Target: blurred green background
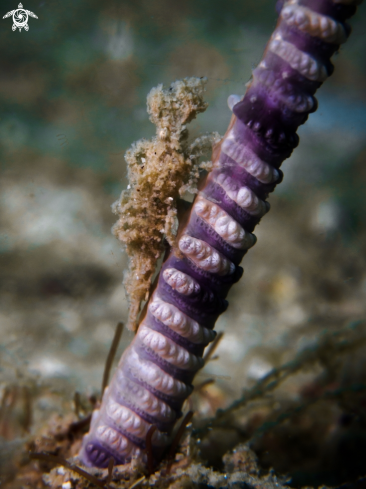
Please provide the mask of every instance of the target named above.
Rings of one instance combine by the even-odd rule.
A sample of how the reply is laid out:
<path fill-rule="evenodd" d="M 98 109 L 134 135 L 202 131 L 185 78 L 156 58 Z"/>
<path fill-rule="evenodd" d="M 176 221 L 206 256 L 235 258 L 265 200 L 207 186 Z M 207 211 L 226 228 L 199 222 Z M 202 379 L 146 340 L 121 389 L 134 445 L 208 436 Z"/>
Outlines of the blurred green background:
<path fill-rule="evenodd" d="M 110 231 L 115 219 L 109 208 L 128 184 L 123 154 L 135 140 L 155 134 L 146 112 L 146 94 L 159 83 L 169 85 L 174 79 L 190 76 L 207 76 L 208 110 L 190 125 L 192 138 L 207 131 L 225 132 L 230 116 L 226 101 L 231 93 L 242 94 L 276 23 L 274 0 L 173 0 L 26 1 L 23 6 L 39 17 L 29 19 L 29 31 L 12 31 L 12 18 L 0 21 L 0 157 L 1 165 L 0 226 L 1 293 L 0 304 L 1 388 L 28 376 L 67 392 L 66 397 L 71 400 L 75 389 L 90 393 L 100 387 L 105 358 L 117 321 L 126 319 L 127 305 L 121 280 L 128 260 Z M 301 145 L 283 166 L 286 178 L 270 199 L 272 210 L 257 230 L 258 244 L 244 260 L 245 278 L 230 293 L 231 308 L 218 322 L 218 329 L 227 331 L 218 351 L 220 359 L 208 366 L 206 375 L 218 375 L 219 403 L 224 404 L 238 396 L 241 390 L 315 340 L 321 330 L 337 328 L 366 316 L 366 228 L 365 224 L 366 202 L 366 10 L 363 4 L 352 21 L 352 37 L 334 58 L 335 73 L 318 92 L 319 109 L 300 130 Z M 36 407 L 41 414 L 57 409 L 57 402 L 45 397 Z M 16 7 L 17 0 L 1 1 L 1 17 Z M 125 330 L 120 352 L 132 338 Z"/>

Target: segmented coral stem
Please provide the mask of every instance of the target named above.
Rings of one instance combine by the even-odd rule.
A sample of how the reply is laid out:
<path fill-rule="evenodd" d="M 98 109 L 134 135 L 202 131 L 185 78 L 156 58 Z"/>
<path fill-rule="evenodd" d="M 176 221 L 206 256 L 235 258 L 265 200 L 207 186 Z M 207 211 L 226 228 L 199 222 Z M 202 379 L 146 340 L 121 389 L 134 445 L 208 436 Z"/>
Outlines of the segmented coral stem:
<path fill-rule="evenodd" d="M 244 98 L 229 96 L 228 104 L 233 113 L 228 131 L 215 151 L 213 167 L 193 204 L 187 223 L 179 229 L 177 243 L 162 266 L 158 282 L 133 342 L 124 353 L 109 387 L 105 390 L 101 407 L 94 412 L 89 433 L 85 436 L 80 457 L 87 466 L 107 467 L 111 456 L 117 465 L 129 461 L 133 455 L 143 454 L 147 434 L 152 424 L 157 427 L 151 440 L 156 460 L 171 441 L 169 436 L 176 421 L 180 416 L 183 403 L 192 391 L 191 383 L 196 373 L 203 365 L 202 355 L 205 347 L 216 336 L 212 330 L 219 315 L 225 311 L 228 304 L 225 298 L 231 286 L 240 279 L 243 271 L 239 265 L 244 255 L 256 240 L 252 232 L 264 214 L 269 210 L 268 195 L 282 179 L 281 163 L 290 156 L 299 141 L 296 130 L 318 106 L 314 93 L 334 69 L 329 59 L 350 34 L 350 28 L 344 21 L 354 13 L 359 0 L 289 0 L 282 8 L 277 26 L 268 44 L 262 60 L 255 70 Z"/>

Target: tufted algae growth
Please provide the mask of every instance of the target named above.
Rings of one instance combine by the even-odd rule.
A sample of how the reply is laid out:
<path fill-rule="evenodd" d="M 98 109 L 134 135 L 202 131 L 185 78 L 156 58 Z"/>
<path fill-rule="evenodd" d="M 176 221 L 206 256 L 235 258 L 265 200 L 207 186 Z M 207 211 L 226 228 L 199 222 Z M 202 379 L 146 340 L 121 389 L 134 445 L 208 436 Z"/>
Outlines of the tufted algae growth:
<path fill-rule="evenodd" d="M 130 260 L 129 270 L 126 274 L 124 282 L 129 301 L 129 329 L 136 330 L 141 301 L 147 301 L 158 260 L 164 249 L 164 236 L 171 246 L 175 238 L 178 199 L 189 189 L 193 190 L 198 177 L 198 167 L 207 168 L 207 164 L 199 163 L 199 158 L 211 148 L 213 142 L 219 138 L 217 134 L 202 136 L 190 144 L 186 125 L 208 107 L 203 98 L 206 82 L 206 78 L 187 78 L 175 82 L 166 90 L 161 84 L 151 90 L 147 98 L 147 108 L 151 121 L 156 125 L 156 136 L 150 140 L 142 139 L 134 143 L 126 153 L 125 158 L 128 165 L 128 175 L 130 184 L 113 206 L 113 210 L 119 217 L 112 231 L 124 245 Z"/>

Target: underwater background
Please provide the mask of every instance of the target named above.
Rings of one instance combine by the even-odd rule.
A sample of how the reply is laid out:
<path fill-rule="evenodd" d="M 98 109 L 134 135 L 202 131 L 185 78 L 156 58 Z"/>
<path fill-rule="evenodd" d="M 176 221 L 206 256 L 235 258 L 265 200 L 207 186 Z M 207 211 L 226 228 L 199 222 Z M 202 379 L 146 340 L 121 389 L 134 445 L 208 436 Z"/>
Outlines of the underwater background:
<path fill-rule="evenodd" d="M 229 94 L 243 94 L 252 70 L 259 61 L 277 19 L 273 0 L 213 0 L 57 1 L 24 2 L 39 19 L 29 18 L 29 31 L 12 30 L 12 17 L 0 21 L 0 171 L 0 487 L 16 470 L 23 444 L 54 414 L 72 412 L 75 390 L 86 398 L 99 394 L 105 361 L 117 322 L 126 320 L 128 308 L 122 281 L 128 262 L 119 242 L 109 232 L 116 219 L 110 207 L 128 183 L 124 153 L 136 139 L 153 137 L 155 130 L 146 113 L 146 96 L 152 87 L 190 76 L 207 77 L 207 110 L 188 126 L 192 138 L 211 131 L 225 132 L 231 115 L 226 103 Z M 271 211 L 256 230 L 258 242 L 243 260 L 244 278 L 229 292 L 229 309 L 217 322 L 216 330 L 225 332 L 215 354 L 219 355 L 198 376 L 197 384 L 209 381 L 192 401 L 198 422 L 214 415 L 218 408 L 225 408 L 267 374 L 307 352 L 322 351 L 314 361 L 300 369 L 271 393 L 259 400 L 203 443 L 202 457 L 218 468 L 224 452 L 251 438 L 269 417 L 273 424 L 252 442 L 264 470 L 273 467 L 278 474 L 290 474 L 290 485 L 340 485 L 366 475 L 366 358 L 365 354 L 366 316 L 366 8 L 362 4 L 350 22 L 353 34 L 333 60 L 335 72 L 317 93 L 319 108 L 299 130 L 300 145 L 283 165 L 284 181 L 270 197 Z M 289 415 L 284 424 L 278 420 L 282 411 L 308 404 L 305 414 Z M 16 1 L 2 0 L 1 17 L 16 7 Z M 124 330 L 117 357 L 129 343 L 133 334 Z M 342 392 L 329 401 L 326 392 Z M 329 338 L 342 338 L 327 348 Z"/>

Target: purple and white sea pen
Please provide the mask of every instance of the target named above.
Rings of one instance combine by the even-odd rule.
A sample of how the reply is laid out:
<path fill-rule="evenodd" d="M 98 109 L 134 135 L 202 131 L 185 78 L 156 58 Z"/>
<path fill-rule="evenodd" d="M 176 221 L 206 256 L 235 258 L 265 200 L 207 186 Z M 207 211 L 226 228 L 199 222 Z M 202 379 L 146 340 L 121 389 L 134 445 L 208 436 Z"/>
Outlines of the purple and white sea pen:
<path fill-rule="evenodd" d="M 105 390 L 101 406 L 93 415 L 89 433 L 85 435 L 80 457 L 87 466 L 107 467 L 111 456 L 117 465 L 125 463 L 134 455 L 142 454 L 149 428 L 154 424 L 157 428 L 151 439 L 156 459 L 170 442 L 170 435 L 176 420 L 180 417 L 182 404 L 192 391 L 192 381 L 196 373 L 203 365 L 202 356 L 205 346 L 216 337 L 213 328 L 218 316 L 226 310 L 228 304 L 225 298 L 231 286 L 240 279 L 243 271 L 239 265 L 244 255 L 256 240 L 252 232 L 264 214 L 269 211 L 268 195 L 282 179 L 281 163 L 290 156 L 299 141 L 296 130 L 318 106 L 314 94 L 334 69 L 329 59 L 350 34 L 350 28 L 344 21 L 354 14 L 359 0 L 291 0 L 283 4 L 277 26 L 267 46 L 264 56 L 256 69 L 244 97 L 230 96 L 228 102 L 233 114 L 228 130 L 219 145 L 214 148 L 213 169 L 201 187 L 185 223 L 180 226 L 177 238 L 177 246 L 172 248 L 162 267 L 156 288 L 148 304 L 146 313 L 130 346 L 124 353 L 109 387 Z"/>

